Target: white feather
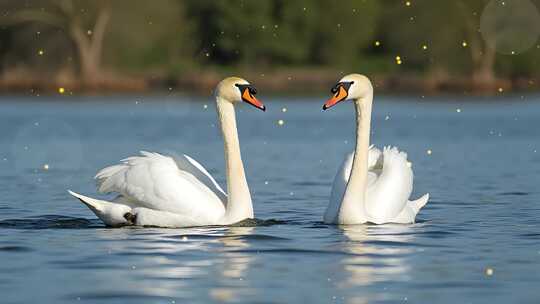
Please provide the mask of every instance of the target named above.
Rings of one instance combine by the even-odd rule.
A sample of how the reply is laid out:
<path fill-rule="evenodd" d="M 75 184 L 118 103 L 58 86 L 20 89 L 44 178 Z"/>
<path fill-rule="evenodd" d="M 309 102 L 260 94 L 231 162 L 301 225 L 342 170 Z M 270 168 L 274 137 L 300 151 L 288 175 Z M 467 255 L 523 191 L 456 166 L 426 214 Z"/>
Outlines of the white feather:
<path fill-rule="evenodd" d="M 413 179 L 413 174 L 412 170 L 408 164 L 406 153 L 398 150 L 396 147 L 384 147 L 382 152 L 375 147 L 370 146 L 368 157 L 368 174 L 366 198 L 365 206 L 362 206 L 366 215 L 366 222 L 369 222 L 378 224 L 392 222 L 393 223 L 413 223 L 417 213 L 427 202 L 429 195 L 427 194 L 414 202 L 410 202 L 409 198 L 412 191 Z M 329 204 L 324 216 L 325 222 L 329 222 L 337 217 L 343 196 L 345 192 L 352 168 L 353 157 L 353 153 L 349 153 L 345 158 L 334 180 Z"/>

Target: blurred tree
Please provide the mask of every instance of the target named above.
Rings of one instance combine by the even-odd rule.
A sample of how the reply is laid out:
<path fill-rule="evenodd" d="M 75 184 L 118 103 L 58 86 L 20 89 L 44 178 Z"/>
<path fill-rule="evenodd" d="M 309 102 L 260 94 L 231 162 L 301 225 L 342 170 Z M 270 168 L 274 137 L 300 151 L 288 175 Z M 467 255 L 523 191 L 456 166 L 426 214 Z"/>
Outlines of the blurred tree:
<path fill-rule="evenodd" d="M 144 72 L 150 69 L 162 73 L 174 73 L 186 66 L 193 64 L 192 54 L 194 49 L 193 44 L 192 25 L 185 17 L 184 2 L 173 0 L 156 0 L 152 1 L 140 0 L 116 0 L 110 2 L 114 16 L 111 20 L 109 27 L 109 32 L 105 40 L 107 47 L 105 51 L 106 62 L 125 71 L 134 72 Z"/>
<path fill-rule="evenodd" d="M 300 0 L 295 1 L 277 0 L 273 2 L 271 14 L 272 21 L 271 36 L 269 36 L 266 45 L 266 51 L 269 62 L 280 64 L 287 64 L 306 65 L 310 64 L 311 54 L 311 44 L 314 39 L 317 22 L 316 10 L 306 9 L 311 6 L 312 1 Z"/>
<path fill-rule="evenodd" d="M 229 64 L 253 62 L 263 51 L 267 44 L 268 33 L 271 29 L 271 1 L 267 0 L 257 1 L 222 1 L 200 0 L 190 0 L 185 2 L 188 18 L 196 24 L 195 41 L 201 60 L 222 64 Z"/>
<path fill-rule="evenodd" d="M 495 65 L 496 53 L 495 49 L 484 40 L 480 32 L 480 19 L 484 8 L 488 1 L 484 0 L 459 0 L 455 2 L 463 21 L 463 26 L 468 42 L 470 45 L 470 57 L 472 61 L 472 80 L 479 85 L 483 85 L 490 86 L 494 84 L 495 80 Z"/>
<path fill-rule="evenodd" d="M 400 26 L 393 26 L 383 27 L 384 34 L 389 40 L 390 47 L 397 54 L 403 54 L 411 68 L 427 69 L 435 78 L 439 76 L 448 77 L 447 72 L 468 73 L 476 84 L 489 86 L 495 83 L 495 65 L 496 53 L 494 49 L 484 41 L 480 32 L 480 20 L 482 12 L 489 0 L 462 0 L 438 2 L 427 0 L 410 1 L 408 5 L 401 3 L 397 6 L 394 1 L 388 1 L 384 4 L 388 9 L 385 18 Z"/>
<path fill-rule="evenodd" d="M 376 24 L 379 19 L 380 5 L 378 1 L 366 1 L 344 0 L 338 3 L 327 1 L 317 1 L 306 7 L 315 10 L 316 26 L 314 37 L 312 44 L 312 58 L 315 63 L 323 64 L 338 65 L 347 67 L 357 63 L 362 54 L 371 44 L 376 30 Z"/>
<path fill-rule="evenodd" d="M 106 1 L 98 1 L 55 0 L 51 1 L 38 1 L 32 6 L 25 5 L 21 7 L 12 14 L 2 18 L 2 23 L 7 24 L 36 23 L 43 23 L 47 25 L 61 29 L 67 34 L 76 47 L 79 59 L 81 76 L 83 81 L 88 84 L 92 84 L 99 80 L 101 73 L 101 59 L 104 39 L 111 13 L 110 7 Z"/>
<path fill-rule="evenodd" d="M 278 0 L 246 1 L 225 1 L 194 0 L 185 2 L 189 13 L 188 17 L 193 19 L 197 26 L 198 48 L 210 62 L 225 64 L 243 63 L 302 64 L 331 64 L 346 65 L 356 61 L 361 51 L 369 45 L 375 32 L 379 6 L 377 2 L 348 0 L 340 1 L 339 5 L 326 1 L 311 1 L 307 0 L 293 1 Z"/>

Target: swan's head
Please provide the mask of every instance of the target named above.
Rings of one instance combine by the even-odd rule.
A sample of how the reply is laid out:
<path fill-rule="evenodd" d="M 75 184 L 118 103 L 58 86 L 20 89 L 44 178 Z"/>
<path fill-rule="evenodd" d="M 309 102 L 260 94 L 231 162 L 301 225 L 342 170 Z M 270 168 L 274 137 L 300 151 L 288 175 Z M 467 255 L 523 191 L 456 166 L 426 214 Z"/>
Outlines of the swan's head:
<path fill-rule="evenodd" d="M 333 106 L 342 101 L 347 100 L 365 100 L 365 97 L 373 95 L 373 89 L 372 85 L 370 81 L 366 76 L 359 74 L 349 74 L 341 79 L 330 91 L 334 94 L 332 98 L 327 101 L 323 106 L 323 111 Z"/>
<path fill-rule="evenodd" d="M 221 98 L 234 104 L 241 102 L 245 102 L 255 107 L 264 111 L 266 109 L 263 103 L 255 97 L 257 90 L 247 81 L 241 78 L 237 77 L 228 77 L 221 81 L 217 86 L 215 92 L 216 96 L 221 97 Z"/>

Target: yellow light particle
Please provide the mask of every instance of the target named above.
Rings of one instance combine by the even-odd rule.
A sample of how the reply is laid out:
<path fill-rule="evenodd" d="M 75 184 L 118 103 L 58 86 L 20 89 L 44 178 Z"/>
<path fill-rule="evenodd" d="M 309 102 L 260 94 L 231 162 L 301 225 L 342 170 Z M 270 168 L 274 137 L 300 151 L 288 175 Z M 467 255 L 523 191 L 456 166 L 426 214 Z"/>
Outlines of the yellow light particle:
<path fill-rule="evenodd" d="M 463 41 L 462 44 L 463 47 L 467 47 L 468 45 L 469 44 L 465 41 Z"/>
<path fill-rule="evenodd" d="M 485 273 L 487 276 L 492 276 L 494 272 L 495 271 L 491 268 L 486 268 Z"/>
<path fill-rule="evenodd" d="M 456 111 L 457 113 L 461 113 L 461 109 L 459 108 L 457 108 Z"/>
<path fill-rule="evenodd" d="M 279 126 L 283 126 L 284 124 L 284 120 L 280 119 L 279 119 L 277 123 L 278 123 Z"/>
<path fill-rule="evenodd" d="M 41 48 L 38 52 L 38 53 L 41 57 L 44 53 L 44 52 Z"/>
<path fill-rule="evenodd" d="M 423 50 L 427 50 L 428 48 L 428 46 L 427 45 L 423 45 L 422 48 Z"/>
<path fill-rule="evenodd" d="M 44 164 L 43 166 L 43 170 L 49 170 L 49 164 Z"/>
<path fill-rule="evenodd" d="M 400 61 L 401 59 L 401 57 L 399 56 L 397 56 L 395 57 L 396 61 Z"/>
<path fill-rule="evenodd" d="M 429 149 L 425 152 L 429 155 L 433 154 L 432 153 L 432 150 L 430 149 Z"/>
<path fill-rule="evenodd" d="M 405 4 L 407 6 L 411 6 L 411 2 L 410 1 L 406 1 Z"/>
<path fill-rule="evenodd" d="M 374 45 L 375 43 L 375 47 L 376 45 L 377 47 L 381 45 L 380 41 L 375 41 Z"/>
<path fill-rule="evenodd" d="M 281 112 L 285 112 L 283 113 L 287 112 L 287 108 L 285 107 L 284 106 L 281 110 L 283 111 Z"/>
<path fill-rule="evenodd" d="M 60 94 L 64 94 L 65 93 L 65 89 L 63 87 L 59 87 L 61 88 L 58 88 L 58 91 Z"/>
<path fill-rule="evenodd" d="M 498 90 L 501 94 L 504 90 L 502 87 L 499 87 Z"/>

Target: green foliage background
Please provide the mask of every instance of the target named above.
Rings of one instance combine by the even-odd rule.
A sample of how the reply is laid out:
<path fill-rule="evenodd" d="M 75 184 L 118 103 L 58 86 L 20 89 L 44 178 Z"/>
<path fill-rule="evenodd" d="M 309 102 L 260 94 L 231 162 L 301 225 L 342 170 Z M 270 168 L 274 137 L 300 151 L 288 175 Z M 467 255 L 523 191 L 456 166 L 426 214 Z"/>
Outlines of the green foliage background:
<path fill-rule="evenodd" d="M 95 21 L 96 10 L 107 5 L 112 12 L 104 40 L 102 66 L 107 70 L 119 74 L 140 74 L 153 73 L 176 76 L 186 71 L 205 69 L 225 70 L 240 67 L 249 67 L 256 70 L 308 68 L 327 68 L 381 74 L 411 73 L 428 76 L 436 72 L 455 76 L 471 74 L 475 67 L 469 49 L 461 44 L 471 40 L 471 26 L 476 27 L 487 0 L 418 0 L 414 1 L 384 0 L 345 0 L 337 1 L 315 0 L 149 0 L 81 1 L 70 1 L 79 22 L 90 29 Z M 33 1 L 3 0 L 0 4 L 0 73 L 19 67 L 54 73 L 63 68 L 77 68 L 78 59 L 76 49 L 65 27 L 53 25 L 49 22 L 17 20 L 22 12 L 38 12 L 59 16 L 56 6 L 63 0 L 37 0 Z M 539 76 L 540 44 L 525 52 L 511 56 L 497 54 L 494 70 L 498 77 Z M 396 65 L 395 56 L 400 56 L 404 64 Z M 37 56 L 38 50 L 45 50 L 42 56 Z"/>

